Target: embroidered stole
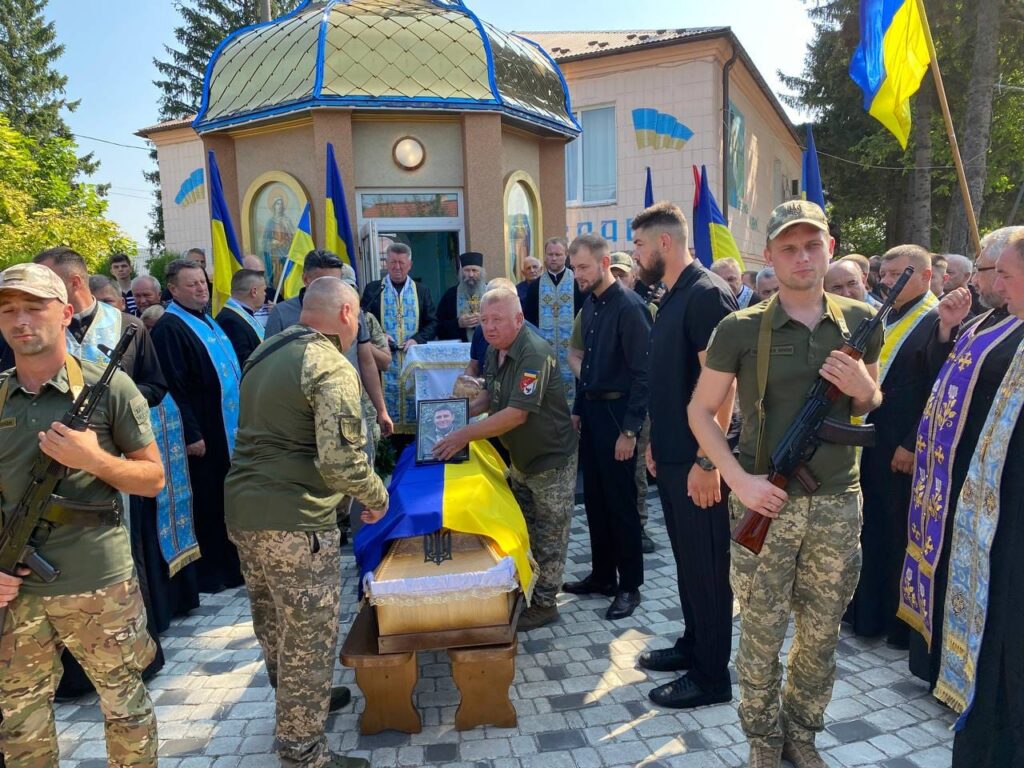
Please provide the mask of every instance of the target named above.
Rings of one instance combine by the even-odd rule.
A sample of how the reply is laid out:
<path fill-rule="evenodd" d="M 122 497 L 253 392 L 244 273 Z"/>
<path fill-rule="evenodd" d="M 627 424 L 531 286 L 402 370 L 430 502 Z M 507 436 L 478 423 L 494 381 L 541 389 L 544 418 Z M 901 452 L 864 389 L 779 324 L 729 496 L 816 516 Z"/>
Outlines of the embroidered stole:
<path fill-rule="evenodd" d="M 901 347 L 924 316 L 938 304 L 938 300 L 931 292 L 927 292 L 917 305 L 908 311 L 902 318 L 892 325 L 887 325 L 884 330 L 885 337 L 879 360 L 879 385 L 883 383 L 886 375 L 892 363 L 896 358 Z"/>
<path fill-rule="evenodd" d="M 456 317 L 461 317 L 467 314 L 478 314 L 480 311 L 480 306 L 482 295 L 482 285 L 479 284 L 475 292 L 469 292 L 461 281 L 457 288 L 456 298 L 457 302 Z M 463 340 L 471 340 L 473 329 L 460 329 L 463 336 Z"/>
<path fill-rule="evenodd" d="M 101 351 L 100 346 L 113 350 L 120 338 L 122 330 L 122 321 L 121 312 L 115 308 L 97 300 L 94 316 L 81 342 L 78 342 L 68 329 L 65 334 L 67 351 L 80 359 L 106 366 L 108 359 L 107 354 Z"/>
<path fill-rule="evenodd" d="M 575 313 L 574 296 L 574 274 L 571 269 L 566 268 L 562 278 L 557 286 L 546 269 L 539 279 L 538 291 L 539 305 L 539 326 L 540 334 L 555 350 L 559 369 L 570 409 L 572 408 L 575 396 L 575 378 L 567 362 L 567 358 Z"/>
<path fill-rule="evenodd" d="M 244 320 L 256 334 L 261 342 L 264 340 L 265 332 L 264 326 L 259 321 L 254 314 L 250 312 L 239 302 L 233 298 L 229 298 L 225 303 L 224 307 L 231 310 Z"/>
<path fill-rule="evenodd" d="M 960 337 L 937 377 L 924 410 L 917 435 L 913 491 L 908 518 L 908 542 L 902 573 L 898 617 L 920 633 L 930 647 L 933 636 L 934 572 L 944 547 L 946 520 L 949 513 L 953 466 L 976 383 L 986 357 L 1022 323 L 1012 315 L 991 327 L 977 332 L 977 324 Z"/>
<path fill-rule="evenodd" d="M 166 312 L 179 318 L 199 341 L 209 357 L 220 384 L 220 392 L 222 419 L 227 443 L 229 459 L 233 452 L 238 425 L 240 371 L 237 356 L 227 337 L 219 326 L 207 315 L 202 319 L 183 309 L 173 300 L 167 307 Z"/>
<path fill-rule="evenodd" d="M 944 620 L 941 665 L 934 696 L 961 714 L 953 728 L 962 729 L 970 712 L 976 690 L 978 661 L 987 617 L 990 573 L 990 553 L 998 523 L 1001 480 L 1008 458 L 1008 446 L 1024 404 L 1024 344 L 1020 344 L 1000 386 L 996 399 L 985 423 L 958 502 L 954 523 Z"/>
<path fill-rule="evenodd" d="M 415 386 L 413 381 L 401 378 L 406 353 L 401 349 L 406 341 L 419 331 L 419 316 L 418 293 L 412 278 L 408 276 L 400 294 L 394 287 L 389 277 L 384 277 L 381 299 L 381 323 L 385 331 L 395 339 L 398 350 L 393 356 L 392 364 L 384 374 L 384 394 L 386 405 L 398 432 L 415 432 L 416 422 Z"/>

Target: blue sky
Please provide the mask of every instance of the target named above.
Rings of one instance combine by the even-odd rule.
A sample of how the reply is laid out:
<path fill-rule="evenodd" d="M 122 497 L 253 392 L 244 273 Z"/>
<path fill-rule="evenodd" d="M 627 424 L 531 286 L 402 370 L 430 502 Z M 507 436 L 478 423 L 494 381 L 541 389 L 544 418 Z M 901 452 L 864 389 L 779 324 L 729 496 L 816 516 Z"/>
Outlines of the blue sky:
<path fill-rule="evenodd" d="M 51 0 L 46 14 L 56 22 L 58 39 L 67 47 L 58 65 L 68 77 L 68 98 L 82 100 L 78 111 L 66 117 L 83 151 L 92 151 L 102 163 L 92 182 L 111 184 L 108 215 L 143 246 L 153 196 L 141 173 L 151 167 L 144 141 L 133 133 L 156 122 L 158 93 L 152 82 L 157 74 L 152 59 L 164 56 L 163 45 L 174 43 L 173 30 L 180 20 L 171 0 Z M 798 74 L 812 29 L 802 0 L 719 0 L 710 4 L 691 0 L 546 0 L 467 0 L 467 5 L 489 22 L 508 30 L 652 29 L 701 26 L 731 26 L 769 84 L 780 91 L 776 70 Z M 130 146 L 116 146 L 96 139 Z"/>

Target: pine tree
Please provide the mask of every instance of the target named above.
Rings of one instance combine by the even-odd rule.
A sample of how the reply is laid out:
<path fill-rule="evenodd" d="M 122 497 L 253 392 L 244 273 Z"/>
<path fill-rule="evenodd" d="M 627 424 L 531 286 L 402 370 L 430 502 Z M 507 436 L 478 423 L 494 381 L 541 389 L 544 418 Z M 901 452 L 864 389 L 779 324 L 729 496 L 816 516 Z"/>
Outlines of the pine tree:
<path fill-rule="evenodd" d="M 46 22 L 43 13 L 48 0 L 0 0 L 0 113 L 7 117 L 11 127 L 20 133 L 42 142 L 55 138 L 72 139 L 71 131 L 61 114 L 61 110 L 74 111 L 80 102 L 66 99 L 67 77 L 53 67 L 65 47 L 58 43 L 54 22 Z M 80 158 L 76 172 L 92 174 L 98 166 L 91 154 Z"/>

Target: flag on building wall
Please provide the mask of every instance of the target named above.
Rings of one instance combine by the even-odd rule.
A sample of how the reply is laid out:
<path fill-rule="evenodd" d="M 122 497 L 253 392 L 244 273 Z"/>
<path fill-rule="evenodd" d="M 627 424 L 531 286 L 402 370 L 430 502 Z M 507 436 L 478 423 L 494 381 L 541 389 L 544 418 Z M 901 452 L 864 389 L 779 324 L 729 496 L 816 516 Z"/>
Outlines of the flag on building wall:
<path fill-rule="evenodd" d="M 817 204 L 824 212 L 825 203 L 816 149 L 811 125 L 809 123 L 806 127 L 806 147 L 802 154 L 802 168 L 801 189 L 803 198 Z"/>
<path fill-rule="evenodd" d="M 695 189 L 693 218 L 694 224 L 694 248 L 697 259 L 706 267 L 710 267 L 713 262 L 730 256 L 739 262 L 741 270 L 745 269 L 738 247 L 712 194 L 707 179 L 706 167 L 702 166 L 700 171 L 693 165 Z"/>
<path fill-rule="evenodd" d="M 326 182 L 325 231 L 325 248 L 334 253 L 344 262 L 352 266 L 358 280 L 358 269 L 356 265 L 356 255 L 343 184 L 338 168 L 332 143 L 327 143 Z"/>
<path fill-rule="evenodd" d="M 644 207 L 647 208 L 654 204 L 653 186 L 651 168 L 647 166 L 646 171 L 646 181 L 645 188 Z"/>
<path fill-rule="evenodd" d="M 295 232 L 292 239 L 275 300 L 279 296 L 285 300 L 298 296 L 303 287 L 302 274 L 305 255 L 315 248 L 311 232 L 310 207 L 307 202 L 304 208 Z"/>
<path fill-rule="evenodd" d="M 924 21 L 921 16 L 917 0 L 860 0 L 860 41 L 852 57 L 849 68 L 850 76 L 864 92 L 864 108 L 896 136 L 902 147 L 906 148 L 911 126 L 910 99 L 919 88 L 931 60 Z"/>
<path fill-rule="evenodd" d="M 218 313 L 231 294 L 231 280 L 234 273 L 242 268 L 241 253 L 224 196 L 221 179 L 214 152 L 210 150 L 208 154 L 210 194 L 213 277 L 212 278 L 213 292 L 211 297 L 212 311 L 214 315 Z"/>

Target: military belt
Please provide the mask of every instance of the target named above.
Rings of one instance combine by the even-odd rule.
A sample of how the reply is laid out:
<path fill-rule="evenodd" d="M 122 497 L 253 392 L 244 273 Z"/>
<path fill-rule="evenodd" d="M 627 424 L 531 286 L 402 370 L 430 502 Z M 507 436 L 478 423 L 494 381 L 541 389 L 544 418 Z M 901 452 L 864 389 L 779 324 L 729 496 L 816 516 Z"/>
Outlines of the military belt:
<path fill-rule="evenodd" d="M 87 502 L 72 500 L 53 494 L 43 516 L 48 522 L 59 525 L 70 525 L 93 528 L 104 527 L 116 527 L 121 525 L 123 516 L 120 503 L 118 499 L 106 502 Z"/>

